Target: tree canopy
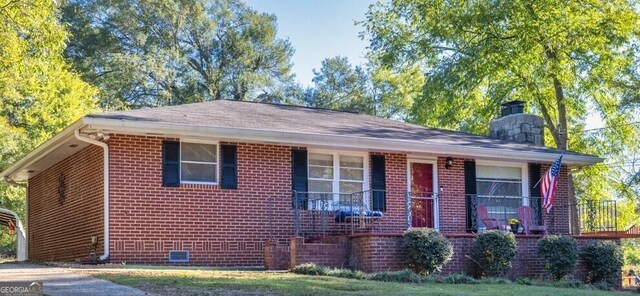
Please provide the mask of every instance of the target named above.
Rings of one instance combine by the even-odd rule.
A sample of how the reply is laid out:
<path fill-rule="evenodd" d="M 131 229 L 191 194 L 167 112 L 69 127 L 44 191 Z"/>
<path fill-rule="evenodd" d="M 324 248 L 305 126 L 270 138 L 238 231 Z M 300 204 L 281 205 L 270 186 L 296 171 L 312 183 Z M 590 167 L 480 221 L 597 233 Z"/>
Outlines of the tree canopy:
<path fill-rule="evenodd" d="M 66 0 L 62 8 L 62 21 L 68 24 L 72 36 L 65 52 L 76 70 L 82 73 L 84 79 L 101 89 L 100 99 L 103 109 L 115 109 L 180 104 L 220 99 L 255 100 L 274 102 L 286 101 L 287 94 L 295 87 L 290 71 L 293 49 L 288 41 L 276 37 L 277 23 L 274 15 L 259 13 L 237 0 L 189 0 L 185 1 L 169 0 L 128 1 L 122 0 Z"/>
<path fill-rule="evenodd" d="M 85 114 L 95 110 L 96 102 L 94 98 L 96 91 L 93 87 L 81 80 L 79 75 L 71 71 L 64 59 L 62 53 L 67 35 L 57 18 L 56 9 L 53 2 L 45 0 L 26 0 L 20 1 L 0 0 L 0 144 L 0 171 L 5 169 L 19 158 Z M 24 188 L 12 186 L 0 180 L 0 206 L 15 211 L 24 219 Z M 14 242 L 5 231 L 0 236 L 0 251 L 15 250 Z"/>
<path fill-rule="evenodd" d="M 370 38 L 371 57 L 390 71 L 401 71 L 409 67 L 420 66 L 425 76 L 422 95 L 411 108 L 410 120 L 423 125 L 465 130 L 485 135 L 491 119 L 498 117 L 500 103 L 516 99 L 528 102 L 529 112 L 543 116 L 547 129 L 547 143 L 560 149 L 568 149 L 616 158 L 637 150 L 639 146 L 638 130 L 631 124 L 636 113 L 640 77 L 638 48 L 639 26 L 638 2 L 625 0 L 555 1 L 532 1 L 399 0 L 372 5 L 366 15 L 364 36 Z M 610 173 L 614 169 L 600 164 L 576 175 L 576 181 L 581 184 L 581 196 L 590 197 L 607 195 L 606 191 L 616 191 Z M 585 122 L 591 112 L 602 118 L 605 128 L 596 132 L 585 130 Z"/>
<path fill-rule="evenodd" d="M 424 78 L 418 68 L 409 68 L 394 74 L 373 64 L 369 64 L 365 66 L 353 66 L 346 57 L 337 56 L 323 60 L 319 70 L 314 69 L 313 85 L 305 90 L 301 102 L 308 106 L 358 112 L 389 118 L 402 119 L 406 118 L 406 113 L 413 103 L 413 99 L 419 96 Z"/>

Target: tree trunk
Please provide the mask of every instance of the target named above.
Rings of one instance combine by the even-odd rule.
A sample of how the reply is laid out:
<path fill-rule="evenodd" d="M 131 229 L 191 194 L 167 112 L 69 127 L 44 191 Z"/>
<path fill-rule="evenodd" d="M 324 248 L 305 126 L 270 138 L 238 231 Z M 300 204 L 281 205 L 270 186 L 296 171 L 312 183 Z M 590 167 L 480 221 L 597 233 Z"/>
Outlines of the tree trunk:
<path fill-rule="evenodd" d="M 562 84 L 556 76 L 553 76 L 553 80 L 558 114 L 558 121 L 553 132 L 557 148 L 561 150 L 568 150 L 567 116 L 566 111 L 566 107 L 564 94 Z M 570 212 L 569 215 L 569 230 L 571 234 L 579 234 L 579 221 L 577 205 L 577 200 L 574 189 L 573 178 L 571 172 L 567 172 L 568 182 L 568 208 Z"/>

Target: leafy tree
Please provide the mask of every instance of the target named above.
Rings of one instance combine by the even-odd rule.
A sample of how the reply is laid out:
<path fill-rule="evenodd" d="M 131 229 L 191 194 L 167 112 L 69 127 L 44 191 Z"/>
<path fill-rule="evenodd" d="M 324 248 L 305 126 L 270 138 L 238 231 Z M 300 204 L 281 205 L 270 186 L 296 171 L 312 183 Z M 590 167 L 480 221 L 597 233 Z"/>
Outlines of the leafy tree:
<path fill-rule="evenodd" d="M 56 18 L 57 9 L 52 1 L 44 0 L 26 0 L 20 1 L 0 0 L 0 144 L 0 171 L 5 169 L 23 155 L 83 115 L 95 109 L 96 101 L 92 98 L 96 93 L 95 89 L 82 81 L 78 75 L 72 72 L 66 64 L 62 55 L 67 35 Z M 24 219 L 24 189 L 0 181 L 0 207 L 11 209 Z M 15 249 L 15 237 L 4 234 L 0 237 L 0 250 Z"/>
<path fill-rule="evenodd" d="M 369 76 L 365 69 L 360 66 L 352 66 L 346 57 L 337 56 L 332 58 L 328 58 L 322 61 L 320 70 L 313 70 L 314 75 L 313 79 L 314 87 L 306 90 L 303 100 L 307 105 L 315 107 L 345 110 L 346 111 L 359 111 L 365 113 L 371 114 L 375 113 L 373 98 L 370 93 Z"/>
<path fill-rule="evenodd" d="M 607 1 L 528 1 L 400 0 L 372 5 L 366 16 L 364 36 L 370 37 L 372 57 L 390 71 L 401 71 L 410 67 L 420 67 L 426 75 L 422 96 L 413 104 L 410 119 L 415 123 L 486 134 L 489 121 L 498 116 L 499 103 L 515 99 L 527 101 L 530 111 L 539 114 L 544 118 L 547 129 L 547 143 L 558 148 L 608 156 L 614 158 L 626 153 L 627 147 L 638 147 L 638 131 L 629 124 L 637 110 L 637 96 L 640 83 L 638 67 L 638 2 L 621 0 Z M 620 193 L 612 182 L 601 182 L 609 178 L 612 170 L 603 165 L 588 167 L 575 175 L 578 193 L 585 198 L 598 198 Z M 604 120 L 606 128 L 594 134 L 584 129 L 588 114 L 594 112 Z"/>
<path fill-rule="evenodd" d="M 237 0 L 189 0 L 185 1 L 169 0 L 126 1 L 122 0 L 67 0 L 63 6 L 63 21 L 69 25 L 72 36 L 65 54 L 86 80 L 102 89 L 100 99 L 103 107 L 108 109 L 130 108 L 188 103 L 219 99 L 283 101 L 286 95 L 295 90 L 290 72 L 293 50 L 288 41 L 276 37 L 277 24 L 275 15 L 259 13 Z"/>
<path fill-rule="evenodd" d="M 370 64 L 365 67 L 357 65 L 353 66 L 346 57 L 337 56 L 323 60 L 320 70 L 314 70 L 313 86 L 305 90 L 302 102 L 309 106 L 358 112 L 390 118 L 404 119 L 414 99 L 420 96 L 423 79 L 423 75 L 418 68 L 411 68 L 396 74 L 374 64 Z"/>

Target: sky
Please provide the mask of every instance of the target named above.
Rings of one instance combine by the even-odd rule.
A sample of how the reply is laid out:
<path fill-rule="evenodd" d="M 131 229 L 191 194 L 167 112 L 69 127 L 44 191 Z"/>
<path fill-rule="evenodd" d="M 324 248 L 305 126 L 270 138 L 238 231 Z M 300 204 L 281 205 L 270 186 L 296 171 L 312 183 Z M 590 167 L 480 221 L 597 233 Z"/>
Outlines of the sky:
<path fill-rule="evenodd" d="M 295 51 L 292 59 L 293 69 L 298 81 L 304 86 L 309 86 L 313 77 L 312 69 L 320 69 L 321 61 L 326 58 L 338 55 L 347 57 L 352 64 L 361 64 L 366 62 L 365 57 L 367 42 L 360 39 L 358 33 L 363 30 L 361 26 L 356 26 L 353 22 L 363 20 L 369 5 L 376 1 L 370 0 L 245 0 L 246 3 L 257 11 L 275 14 L 278 22 L 278 37 L 289 39 Z"/>
<path fill-rule="evenodd" d="M 278 37 L 288 39 L 295 50 L 292 60 L 294 64 L 292 69 L 298 81 L 303 87 L 311 86 L 313 75 L 313 69 L 319 69 L 323 59 L 339 55 L 347 57 L 353 65 L 366 63 L 365 55 L 368 42 L 358 37 L 363 28 L 354 24 L 355 21 L 362 21 L 368 8 L 376 0 L 244 0 L 248 5 L 260 12 L 275 14 L 277 18 L 278 28 Z M 601 118 L 592 109 L 587 119 L 586 129 L 603 127 Z"/>

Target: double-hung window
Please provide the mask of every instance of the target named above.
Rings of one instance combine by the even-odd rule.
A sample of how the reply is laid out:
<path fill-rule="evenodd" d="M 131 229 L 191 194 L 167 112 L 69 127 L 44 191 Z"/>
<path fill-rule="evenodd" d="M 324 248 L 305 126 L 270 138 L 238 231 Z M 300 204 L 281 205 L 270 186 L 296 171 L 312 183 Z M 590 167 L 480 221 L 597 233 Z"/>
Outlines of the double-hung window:
<path fill-rule="evenodd" d="M 366 157 L 362 155 L 343 154 L 335 152 L 333 153 L 312 152 L 308 154 L 308 190 L 312 199 L 316 196 L 326 195 L 330 193 L 329 197 L 335 201 L 339 201 L 341 196 L 346 196 L 352 193 L 361 192 L 367 190 L 366 177 Z"/>
<path fill-rule="evenodd" d="M 339 185 L 338 192 L 345 194 L 364 191 L 364 157 L 356 156 L 343 155 L 339 155 Z"/>
<path fill-rule="evenodd" d="M 195 143 L 185 142 L 181 142 L 180 157 L 180 177 L 181 183 L 210 184 L 218 184 L 218 145 L 214 144 Z"/>
<path fill-rule="evenodd" d="M 523 180 L 525 180 L 523 172 L 526 172 L 525 167 L 519 166 L 504 166 L 482 165 L 476 165 L 477 203 L 484 205 L 487 209 L 489 217 L 501 220 L 513 218 L 517 218 L 516 209 L 526 203 Z M 480 221 L 477 225 L 482 225 Z"/>

